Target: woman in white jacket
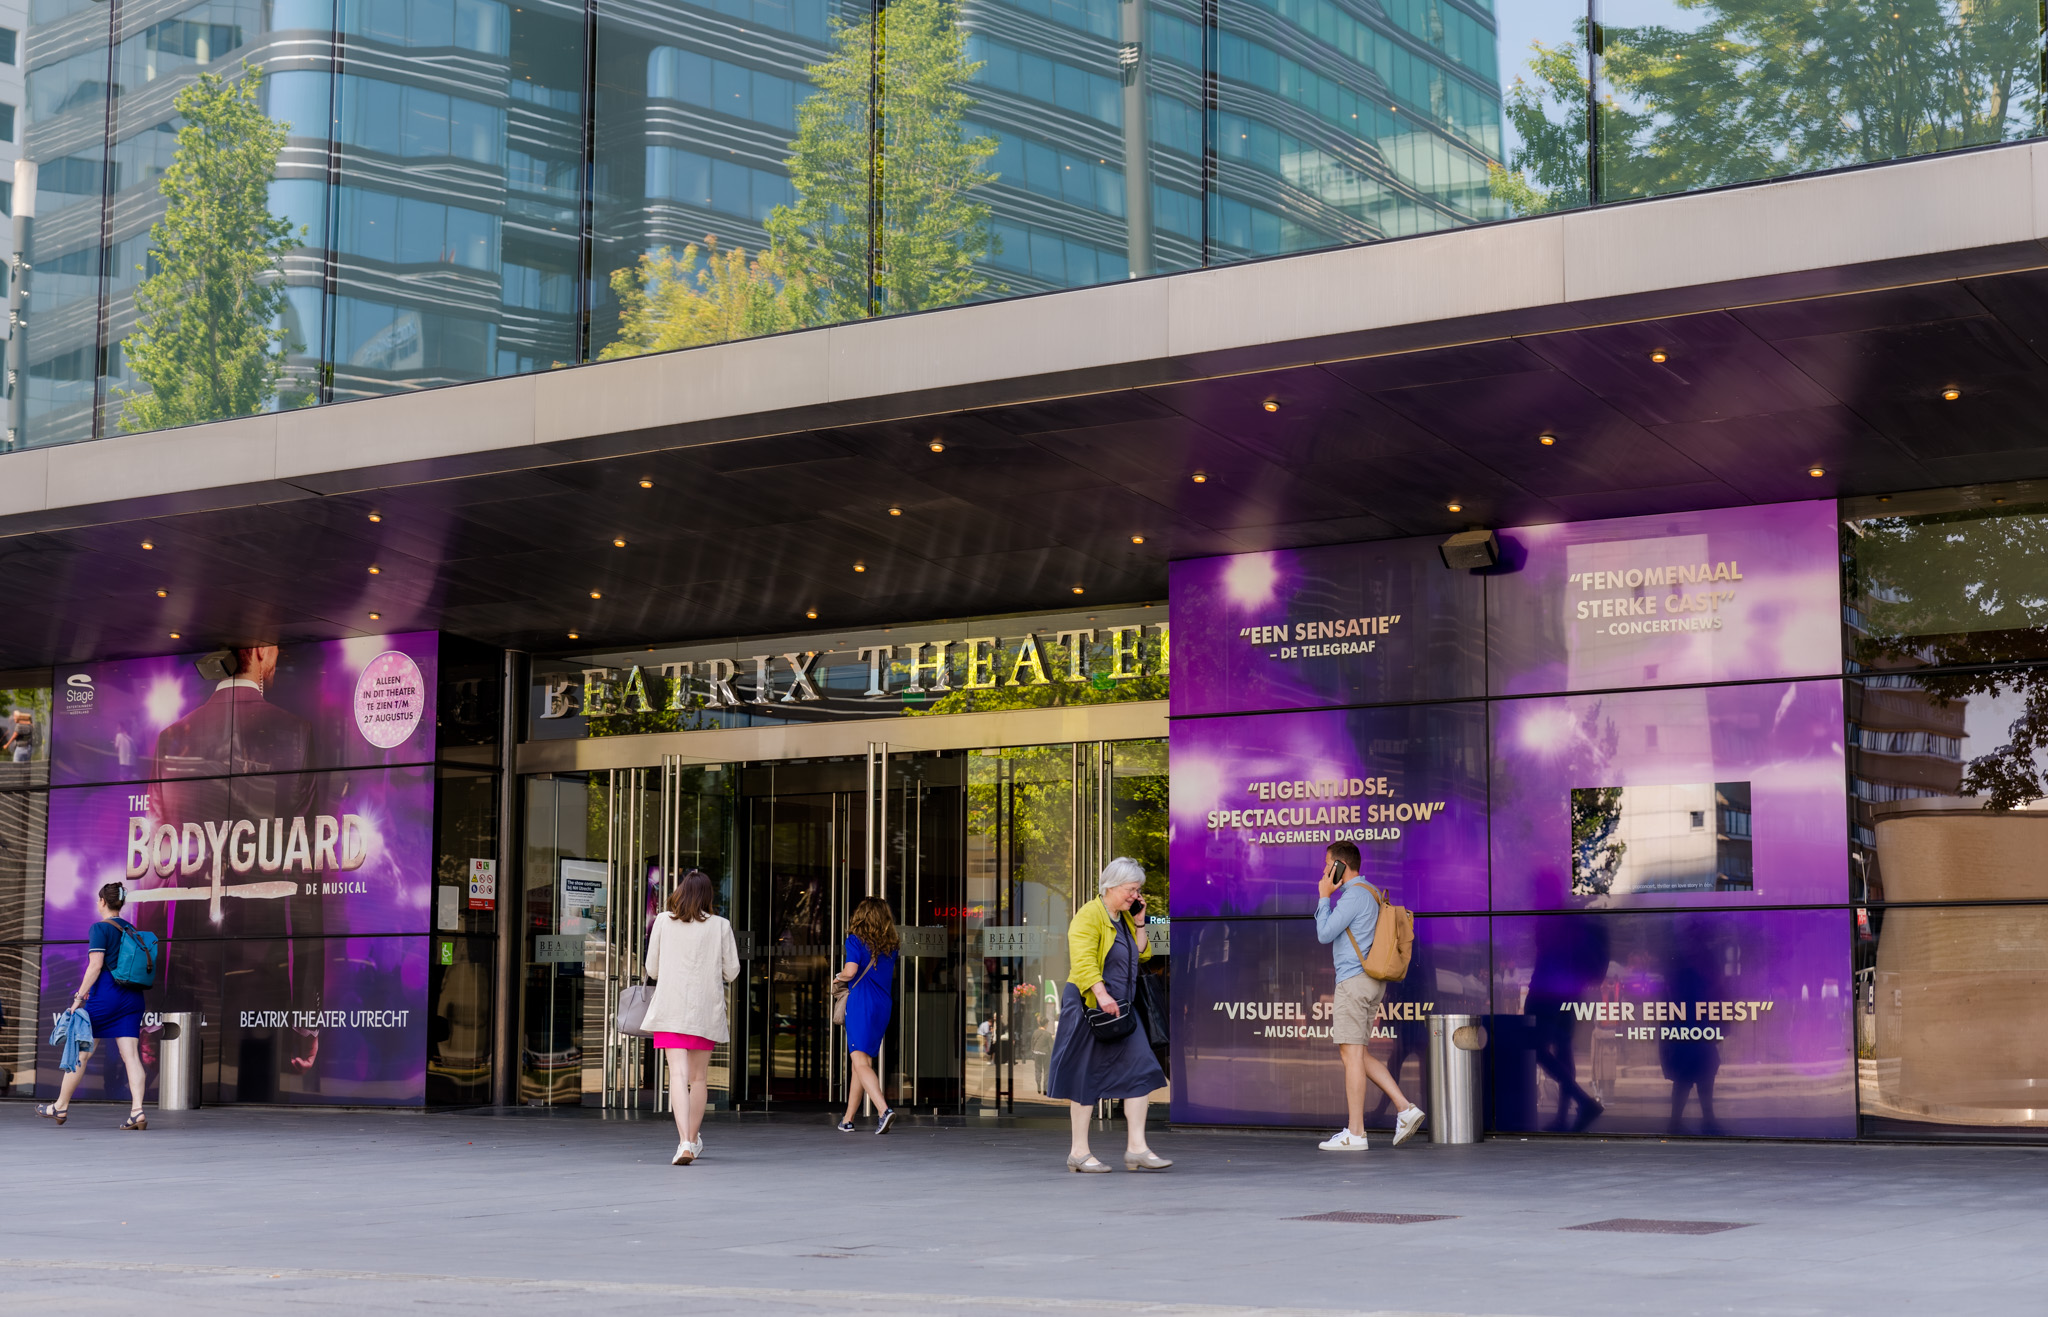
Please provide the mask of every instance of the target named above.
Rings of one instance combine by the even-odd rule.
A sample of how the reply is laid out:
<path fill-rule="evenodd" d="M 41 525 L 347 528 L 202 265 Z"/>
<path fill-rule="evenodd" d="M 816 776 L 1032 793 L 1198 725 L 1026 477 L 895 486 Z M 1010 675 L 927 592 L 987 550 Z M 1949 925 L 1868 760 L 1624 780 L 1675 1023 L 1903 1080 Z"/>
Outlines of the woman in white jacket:
<path fill-rule="evenodd" d="M 665 1053 L 669 1068 L 672 1103 L 680 1139 L 672 1165 L 691 1163 L 702 1151 L 701 1125 L 705 1108 L 708 1060 L 713 1046 L 730 1041 L 725 988 L 739 973 L 740 964 L 730 922 L 712 912 L 716 892 L 711 877 L 694 868 L 681 878 L 651 930 L 645 960 L 646 975 L 655 981 L 654 993 L 642 1026 L 653 1033 L 654 1046 Z"/>

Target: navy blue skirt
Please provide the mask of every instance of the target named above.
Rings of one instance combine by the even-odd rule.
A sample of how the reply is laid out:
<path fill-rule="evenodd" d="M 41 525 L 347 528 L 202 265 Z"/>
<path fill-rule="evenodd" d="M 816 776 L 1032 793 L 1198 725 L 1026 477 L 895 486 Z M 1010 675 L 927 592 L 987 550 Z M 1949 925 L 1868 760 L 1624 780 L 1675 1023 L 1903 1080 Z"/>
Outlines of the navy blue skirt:
<path fill-rule="evenodd" d="M 1063 986 L 1057 1037 L 1048 1063 L 1043 1092 L 1051 1098 L 1091 1104 L 1104 1099 L 1144 1098 L 1165 1085 L 1167 1081 L 1141 1024 L 1122 1039 L 1107 1043 L 1097 1041 L 1085 1015 L 1079 988 L 1070 982 Z M 1134 1009 L 1134 1002 L 1118 1000 L 1123 1010 Z"/>
<path fill-rule="evenodd" d="M 139 1037 L 140 1027 L 145 1010 L 144 996 L 142 992 L 117 985 L 104 977 L 97 980 L 85 1006 L 91 1020 L 95 1040 Z"/>

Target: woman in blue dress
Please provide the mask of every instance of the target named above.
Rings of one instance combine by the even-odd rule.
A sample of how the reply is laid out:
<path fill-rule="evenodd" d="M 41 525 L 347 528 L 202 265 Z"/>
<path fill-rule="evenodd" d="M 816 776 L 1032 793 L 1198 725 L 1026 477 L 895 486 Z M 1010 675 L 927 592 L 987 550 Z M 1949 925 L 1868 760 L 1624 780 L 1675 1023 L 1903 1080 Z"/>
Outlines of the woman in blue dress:
<path fill-rule="evenodd" d="M 871 1098 L 880 1114 L 876 1134 L 886 1133 L 893 1120 L 894 1110 L 888 1106 L 874 1066 L 891 1013 L 893 977 L 900 942 L 891 908 L 880 898 L 866 897 L 855 907 L 844 946 L 845 964 L 835 982 L 848 984 L 844 1025 L 852 1070 L 848 1104 L 838 1130 L 843 1133 L 854 1132 L 854 1117 L 863 1094 Z"/>
<path fill-rule="evenodd" d="M 103 1040 L 114 1039 L 127 1074 L 131 1110 L 122 1130 L 146 1130 L 147 1124 L 143 1106 L 147 1082 L 139 1051 L 139 1032 L 145 1007 L 142 991 L 117 983 L 112 976 L 124 936 L 138 931 L 119 916 L 127 895 L 123 886 L 116 882 L 103 885 L 97 893 L 96 907 L 99 918 L 91 927 L 86 971 L 80 988 L 66 1009 L 85 1008 L 90 1016 L 95 1046 Z M 68 1119 L 68 1107 L 85 1069 L 82 1061 L 79 1070 L 63 1073 L 56 1103 L 37 1107 L 37 1113 L 61 1125 Z"/>

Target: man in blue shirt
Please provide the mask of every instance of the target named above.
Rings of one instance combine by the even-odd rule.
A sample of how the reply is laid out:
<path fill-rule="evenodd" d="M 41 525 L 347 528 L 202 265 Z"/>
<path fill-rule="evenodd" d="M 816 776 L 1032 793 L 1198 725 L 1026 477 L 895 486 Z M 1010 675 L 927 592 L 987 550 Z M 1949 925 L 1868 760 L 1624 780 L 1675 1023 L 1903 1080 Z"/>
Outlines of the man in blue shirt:
<path fill-rule="evenodd" d="M 1365 973 L 1364 964 L 1374 941 L 1380 906 L 1375 891 L 1359 877 L 1360 853 L 1352 842 L 1337 842 L 1328 847 L 1315 916 L 1318 939 L 1333 948 L 1337 983 L 1333 1002 L 1332 1037 L 1339 1047 L 1345 1073 L 1349 1124 L 1319 1147 L 1328 1151 L 1365 1151 L 1364 1110 L 1369 1084 L 1376 1085 L 1392 1099 L 1397 1111 L 1394 1145 L 1404 1142 L 1420 1126 L 1425 1113 L 1408 1101 L 1385 1066 L 1368 1051 L 1373 1023 L 1385 995 L 1386 983 Z"/>

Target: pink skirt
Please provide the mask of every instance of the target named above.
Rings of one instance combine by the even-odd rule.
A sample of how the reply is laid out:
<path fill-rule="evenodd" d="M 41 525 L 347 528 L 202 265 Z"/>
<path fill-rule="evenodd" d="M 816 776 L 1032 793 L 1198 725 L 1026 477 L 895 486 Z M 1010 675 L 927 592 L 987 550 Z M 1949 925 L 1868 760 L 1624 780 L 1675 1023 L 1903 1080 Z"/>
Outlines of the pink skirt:
<path fill-rule="evenodd" d="M 715 1045 L 711 1040 L 694 1034 L 688 1034 L 655 1032 L 652 1040 L 655 1048 L 662 1050 L 713 1050 Z"/>

